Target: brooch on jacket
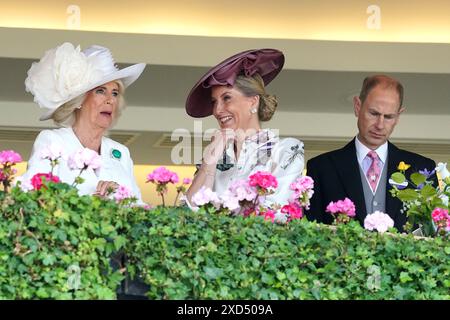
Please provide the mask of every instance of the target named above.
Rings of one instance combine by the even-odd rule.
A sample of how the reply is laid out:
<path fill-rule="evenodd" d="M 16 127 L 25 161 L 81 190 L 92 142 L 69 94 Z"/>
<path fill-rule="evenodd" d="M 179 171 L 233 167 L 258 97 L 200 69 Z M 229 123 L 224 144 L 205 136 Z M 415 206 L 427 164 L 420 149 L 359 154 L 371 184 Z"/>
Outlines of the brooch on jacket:
<path fill-rule="evenodd" d="M 115 159 L 120 160 L 122 156 L 122 153 L 117 149 L 113 149 L 115 148 L 111 149 L 111 153 L 110 154 L 113 159 Z"/>

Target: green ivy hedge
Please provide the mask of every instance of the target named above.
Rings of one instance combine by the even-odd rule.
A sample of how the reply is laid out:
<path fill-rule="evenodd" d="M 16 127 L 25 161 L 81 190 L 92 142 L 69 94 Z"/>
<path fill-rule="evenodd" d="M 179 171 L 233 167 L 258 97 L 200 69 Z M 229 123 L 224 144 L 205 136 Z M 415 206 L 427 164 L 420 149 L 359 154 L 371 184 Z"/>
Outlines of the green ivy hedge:
<path fill-rule="evenodd" d="M 302 220 L 294 221 L 287 225 L 279 225 L 256 218 L 230 217 L 202 211 L 195 213 L 187 209 L 166 209 L 158 208 L 139 223 L 134 224 L 127 247 L 130 257 L 130 263 L 151 287 L 147 297 L 154 299 L 450 299 L 450 242 L 446 239 L 416 239 L 412 236 L 380 234 L 366 231 L 356 222 L 334 228 Z"/>
<path fill-rule="evenodd" d="M 186 208 L 156 208 L 150 211 L 139 208 L 133 208 L 88 196 L 78 196 L 73 188 L 64 184 L 50 184 L 47 189 L 24 193 L 14 187 L 9 195 L 0 191 L 0 298 L 7 299 L 114 299 L 121 282 L 125 277 L 124 270 L 111 267 L 111 257 L 121 249 L 128 254 L 127 270 L 133 275 L 139 274 L 150 287 L 147 296 L 152 299 L 450 299 L 450 239 L 416 239 L 411 236 L 380 234 L 363 230 L 356 222 L 334 228 L 302 220 L 294 221 L 287 225 L 272 224 L 259 217 L 249 218 L 233 217 L 202 211 L 195 213 Z"/>
<path fill-rule="evenodd" d="M 0 299 L 31 299 L 40 298 L 63 299 L 115 299 L 118 286 L 124 277 L 119 270 L 112 270 L 110 257 L 115 252 L 121 249 L 126 241 L 126 228 L 128 209 L 124 209 L 112 202 L 89 196 L 78 196 L 76 190 L 66 184 L 51 184 L 47 188 L 26 193 L 17 188 L 13 188 L 10 194 L 0 193 Z"/>

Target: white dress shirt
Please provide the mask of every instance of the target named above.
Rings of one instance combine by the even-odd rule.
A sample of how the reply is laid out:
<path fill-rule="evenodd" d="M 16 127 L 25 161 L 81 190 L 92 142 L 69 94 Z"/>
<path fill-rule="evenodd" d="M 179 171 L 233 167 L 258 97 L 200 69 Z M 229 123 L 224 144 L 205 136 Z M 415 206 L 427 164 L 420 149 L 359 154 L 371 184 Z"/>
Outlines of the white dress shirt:
<path fill-rule="evenodd" d="M 88 195 L 94 193 L 99 181 L 113 181 L 128 188 L 138 200 L 138 204 L 142 204 L 141 193 L 134 176 L 133 167 L 133 162 L 127 147 L 107 137 L 103 137 L 101 144 L 101 166 L 98 170 L 88 169 L 84 171 L 81 176 L 85 181 L 77 186 L 80 195 Z M 53 144 L 59 146 L 63 151 L 63 157 L 67 158 L 74 153 L 83 147 L 83 146 L 71 128 L 59 128 L 61 129 L 45 130 L 41 131 L 34 143 L 30 159 L 29 159 L 26 173 L 22 177 L 23 180 L 30 180 L 36 173 L 49 173 L 51 169 L 50 161 L 41 157 L 42 150 L 48 146 Z M 67 161 L 60 159 L 59 163 L 54 169 L 53 174 L 59 177 L 62 182 L 72 184 L 79 173 L 79 170 L 71 170 L 68 166 Z M 120 159 L 113 157 L 112 150 L 118 150 L 121 154 Z"/>

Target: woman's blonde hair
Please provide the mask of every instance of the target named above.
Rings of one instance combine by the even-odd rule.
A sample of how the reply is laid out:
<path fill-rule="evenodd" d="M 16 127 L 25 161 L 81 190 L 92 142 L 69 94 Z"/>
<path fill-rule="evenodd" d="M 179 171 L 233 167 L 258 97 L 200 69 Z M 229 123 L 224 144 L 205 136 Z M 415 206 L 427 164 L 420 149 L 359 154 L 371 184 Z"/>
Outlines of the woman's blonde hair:
<path fill-rule="evenodd" d="M 259 74 L 255 74 L 254 76 L 248 77 L 241 75 L 237 77 L 234 86 L 246 96 L 254 96 L 258 95 L 260 97 L 259 102 L 258 113 L 258 117 L 260 121 L 269 121 L 272 117 L 278 105 L 278 102 L 276 96 L 266 93 L 263 79 Z"/>
<path fill-rule="evenodd" d="M 56 125 L 60 127 L 71 127 L 75 122 L 76 116 L 75 111 L 80 108 L 85 100 L 87 93 L 85 93 L 67 102 L 61 106 L 55 111 L 51 117 Z M 125 89 L 122 80 L 116 80 L 112 82 L 118 83 L 119 91 L 119 98 L 117 111 L 116 116 L 113 122 L 112 126 L 114 126 L 121 114 L 126 105 L 124 97 Z"/>

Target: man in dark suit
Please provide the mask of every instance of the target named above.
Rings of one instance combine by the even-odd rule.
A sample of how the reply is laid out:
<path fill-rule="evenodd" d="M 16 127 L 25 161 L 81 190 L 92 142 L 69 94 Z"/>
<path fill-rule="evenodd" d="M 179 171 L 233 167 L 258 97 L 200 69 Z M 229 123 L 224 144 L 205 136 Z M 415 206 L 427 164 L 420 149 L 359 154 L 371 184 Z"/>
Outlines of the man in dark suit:
<path fill-rule="evenodd" d="M 384 75 L 377 75 L 365 78 L 359 97 L 355 97 L 353 101 L 355 114 L 357 118 L 358 132 L 357 136 L 344 147 L 318 156 L 308 161 L 307 166 L 307 174 L 313 178 L 315 183 L 314 194 L 311 200 L 310 210 L 306 214 L 309 219 L 324 223 L 332 223 L 333 219 L 332 215 L 326 212 L 327 205 L 332 201 L 343 200 L 346 196 L 354 202 L 356 209 L 356 218 L 362 225 L 366 215 L 378 210 L 387 213 L 394 221 L 394 227 L 402 231 L 407 219 L 406 214 L 401 212 L 402 204 L 397 198 L 393 198 L 389 191 L 391 187 L 388 182 L 391 174 L 397 170 L 398 164 L 402 161 L 412 166 L 406 171 L 407 178 L 411 173 L 425 169 L 432 170 L 436 167 L 434 161 L 417 154 L 400 149 L 388 141 L 390 136 L 399 120 L 400 114 L 404 111 L 403 102 L 403 86 L 396 80 Z"/>

